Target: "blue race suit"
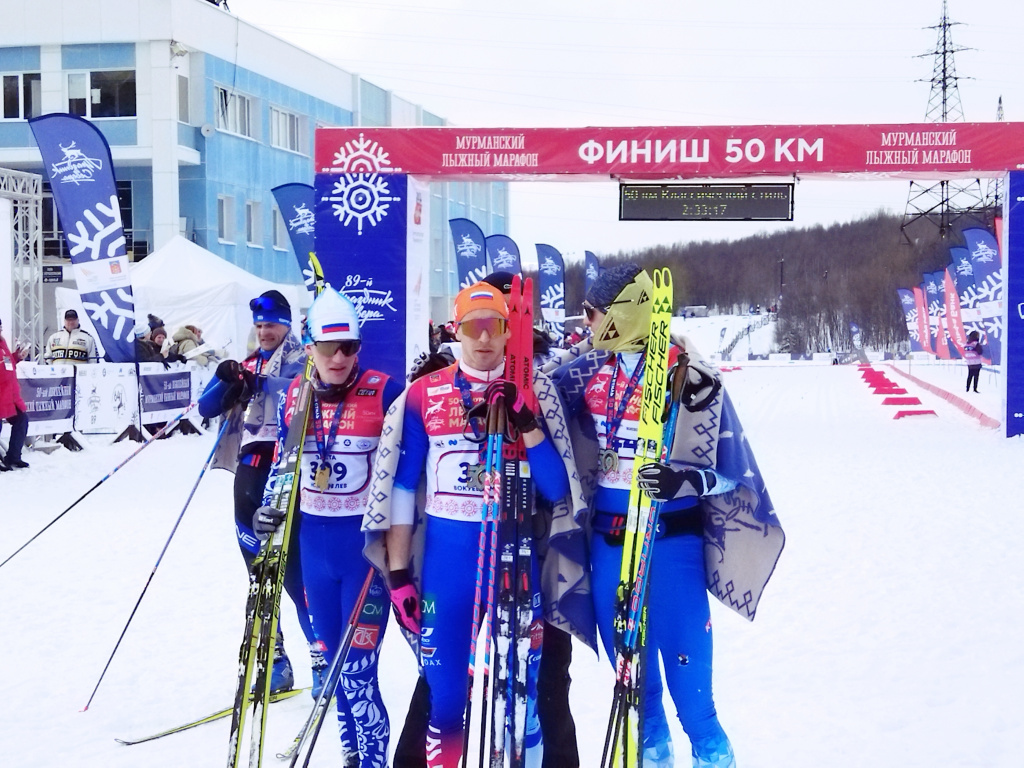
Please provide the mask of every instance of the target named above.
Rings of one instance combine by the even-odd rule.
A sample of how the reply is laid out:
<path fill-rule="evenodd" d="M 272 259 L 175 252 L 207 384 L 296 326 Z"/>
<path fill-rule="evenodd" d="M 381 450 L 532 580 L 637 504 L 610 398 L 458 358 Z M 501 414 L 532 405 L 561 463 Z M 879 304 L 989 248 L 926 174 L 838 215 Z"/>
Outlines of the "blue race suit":
<path fill-rule="evenodd" d="M 664 757 L 669 754 L 669 731 L 662 699 L 662 680 L 658 654 L 665 668 L 666 682 L 681 723 L 691 742 L 695 765 L 728 765 L 733 753 L 717 717 L 712 694 L 712 631 L 705 579 L 701 516 L 695 496 L 670 500 L 663 504 L 652 554 L 648 598 L 643 726 L 645 754 Z M 606 655 L 614 666 L 615 652 L 614 614 L 621 569 L 623 529 L 634 468 L 634 456 L 642 395 L 642 374 L 623 409 L 619 409 L 640 357 L 640 353 L 613 355 L 590 378 L 580 405 L 592 419 L 600 449 L 605 450 L 611 430 L 618 460 L 613 465 L 598 467 L 591 549 L 592 584 L 597 621 Z M 714 493 L 723 493 L 735 487 L 735 483 L 718 475 Z M 671 348 L 670 364 L 675 362 L 679 350 Z M 608 402 L 614 374 L 614 402 Z"/>
<path fill-rule="evenodd" d="M 303 579 L 309 613 L 321 651 L 331 660 L 340 648 L 347 625 L 371 567 L 361 554 L 365 539 L 360 527 L 368 496 L 370 464 L 380 436 L 384 413 L 402 389 L 384 374 L 369 370 L 355 373 L 350 387 L 324 387 L 314 373 L 310 421 L 304 439 L 299 481 L 299 506 L 302 518 L 300 537 Z M 380 645 L 386 629 L 390 602 L 381 576 L 375 570 L 353 633 L 350 649 L 345 659 L 336 696 L 338 717 L 343 753 L 359 756 L 363 768 L 386 768 L 390 727 L 377 679 L 377 665 Z M 283 408 L 279 445 L 286 440 L 302 380 L 301 375 L 290 384 Z M 315 479 L 325 462 L 328 469 L 326 488 L 318 486 Z"/>
<path fill-rule="evenodd" d="M 421 659 L 431 693 L 431 709 L 426 748 L 429 768 L 456 768 L 463 754 L 463 732 L 477 564 L 482 515 L 482 491 L 469 482 L 472 468 L 481 462 L 482 445 L 469 440 L 464 434 L 466 427 L 464 391 L 474 405 L 482 402 L 487 383 L 501 377 L 501 370 L 479 373 L 460 363 L 424 376 L 410 384 L 403 423 L 402 450 L 396 473 L 395 486 L 413 493 L 425 471 L 427 480 L 425 549 L 421 577 L 422 594 Z M 527 764 L 539 766 L 542 758 L 541 732 L 536 712 L 536 684 L 543 630 L 542 603 L 538 589 L 539 577 L 535 571 L 530 654 L 527 675 L 528 699 L 526 717 Z M 536 489 L 546 498 L 557 501 L 568 492 L 568 477 L 564 463 L 547 437 L 540 444 L 527 450 Z"/>

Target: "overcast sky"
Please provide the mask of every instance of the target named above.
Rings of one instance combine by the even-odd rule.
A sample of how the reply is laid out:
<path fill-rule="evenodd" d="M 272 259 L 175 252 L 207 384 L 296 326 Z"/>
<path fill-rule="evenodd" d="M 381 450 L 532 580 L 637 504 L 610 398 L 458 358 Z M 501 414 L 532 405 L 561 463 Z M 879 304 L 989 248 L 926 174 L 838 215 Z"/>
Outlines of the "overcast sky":
<path fill-rule="evenodd" d="M 233 13 L 464 127 L 529 126 L 903 123 L 924 121 L 938 31 L 942 0 L 860 0 L 856 2 L 725 0 L 699 3 L 688 0 L 603 0 L 490 2 L 478 0 L 228 0 Z M 617 185 L 581 183 L 512 184 L 510 233 L 526 256 L 536 242 L 548 242 L 568 254 L 588 249 L 601 253 L 677 241 L 736 238 L 780 228 L 851 220 L 882 207 L 903 215 L 908 182 L 802 182 L 797 186 L 794 224 L 617 222 Z M 954 57 L 965 117 L 970 122 L 995 121 L 998 97 L 1002 95 L 1006 121 L 1024 120 L 1024 2 L 948 0 L 954 44 L 967 48 Z"/>

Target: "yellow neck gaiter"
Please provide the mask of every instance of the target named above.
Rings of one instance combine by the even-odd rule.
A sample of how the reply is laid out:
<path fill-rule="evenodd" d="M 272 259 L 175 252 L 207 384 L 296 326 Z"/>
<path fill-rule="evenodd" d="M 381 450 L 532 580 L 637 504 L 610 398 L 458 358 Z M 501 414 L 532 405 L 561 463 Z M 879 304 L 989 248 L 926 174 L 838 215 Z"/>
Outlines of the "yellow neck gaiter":
<path fill-rule="evenodd" d="M 637 274 L 633 280 L 619 293 L 593 334 L 593 345 L 595 349 L 619 352 L 636 352 L 644 349 L 650 330 L 653 285 L 650 275 L 644 270 Z"/>

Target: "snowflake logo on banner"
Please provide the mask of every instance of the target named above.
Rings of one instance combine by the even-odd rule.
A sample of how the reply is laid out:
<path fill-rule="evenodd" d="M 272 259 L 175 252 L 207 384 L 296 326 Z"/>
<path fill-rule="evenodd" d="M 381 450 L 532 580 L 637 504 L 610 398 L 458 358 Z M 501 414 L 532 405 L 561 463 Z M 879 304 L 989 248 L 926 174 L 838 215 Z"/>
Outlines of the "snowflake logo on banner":
<path fill-rule="evenodd" d="M 586 278 L 590 280 L 596 280 L 598 276 L 597 267 L 592 263 L 587 265 L 586 270 Z"/>
<path fill-rule="evenodd" d="M 364 220 L 374 226 L 386 216 L 391 202 L 399 202 L 401 198 L 391 195 L 387 180 L 375 173 L 369 174 L 345 174 L 340 180 L 335 182 L 331 195 L 325 197 L 324 200 L 331 202 L 334 214 L 344 226 L 348 226 L 354 219 L 357 224 L 358 234 L 362 235 Z"/>
<path fill-rule="evenodd" d="M 358 138 L 347 142 L 336 152 L 333 164 L 343 173 L 351 174 L 356 173 L 377 173 L 400 172 L 401 168 L 392 168 L 389 153 L 384 150 L 376 140 L 367 139 L 361 131 Z"/>
<path fill-rule="evenodd" d="M 541 296 L 540 303 L 542 308 L 555 309 L 564 309 L 564 284 L 559 283 L 548 287 Z"/>
<path fill-rule="evenodd" d="M 96 232 L 91 236 L 83 220 L 75 222 L 77 233 L 68 231 L 67 238 L 72 245 L 70 251 L 72 258 L 88 250 L 90 259 L 94 261 L 102 257 L 111 257 L 125 254 L 125 239 L 123 233 L 121 214 L 116 196 L 111 196 L 109 207 L 99 202 L 96 206 L 96 213 L 88 209 L 83 214 Z M 104 250 L 103 246 L 104 240 L 114 234 L 118 234 L 108 242 Z M 108 223 L 103 223 L 97 213 L 106 219 Z"/>
<path fill-rule="evenodd" d="M 459 256 L 468 256 L 474 259 L 481 250 L 481 246 L 474 241 L 470 235 L 464 234 L 462 237 L 462 242 L 454 246 Z"/>
<path fill-rule="evenodd" d="M 902 304 L 909 306 L 914 305 L 915 302 L 912 296 L 907 295 L 902 296 Z"/>
<path fill-rule="evenodd" d="M 955 269 L 958 275 L 965 276 L 973 275 L 973 266 L 969 260 L 965 257 L 961 258 Z"/>
<path fill-rule="evenodd" d="M 314 231 L 315 217 L 313 212 L 311 212 L 304 203 L 302 205 L 294 206 L 295 217 L 288 221 L 289 228 L 294 232 L 301 234 L 312 234 Z"/>
<path fill-rule="evenodd" d="M 552 257 L 546 256 L 543 263 L 539 268 L 544 274 L 555 275 L 561 271 L 559 266 Z"/>
<path fill-rule="evenodd" d="M 515 256 L 511 254 L 503 247 L 497 251 L 492 260 L 494 268 L 497 270 L 507 270 L 515 264 Z"/>
<path fill-rule="evenodd" d="M 938 294 L 938 288 L 936 282 L 930 280 L 926 285 L 926 292 L 929 294 Z"/>
<path fill-rule="evenodd" d="M 911 339 L 915 341 L 920 341 L 920 339 L 917 322 L 918 318 L 918 313 L 916 307 L 906 313 L 905 318 L 908 333 Z"/>
<path fill-rule="evenodd" d="M 974 262 L 981 263 L 985 263 L 992 262 L 998 255 L 997 251 L 984 243 L 979 242 L 975 250 L 971 253 L 971 257 Z"/>
<path fill-rule="evenodd" d="M 84 301 L 83 295 L 83 306 L 88 311 L 91 320 L 111 332 L 112 337 L 118 341 L 129 341 L 134 329 L 134 304 L 132 294 L 127 290 L 118 288 L 115 292 L 103 291 L 99 292 L 99 303 Z"/>

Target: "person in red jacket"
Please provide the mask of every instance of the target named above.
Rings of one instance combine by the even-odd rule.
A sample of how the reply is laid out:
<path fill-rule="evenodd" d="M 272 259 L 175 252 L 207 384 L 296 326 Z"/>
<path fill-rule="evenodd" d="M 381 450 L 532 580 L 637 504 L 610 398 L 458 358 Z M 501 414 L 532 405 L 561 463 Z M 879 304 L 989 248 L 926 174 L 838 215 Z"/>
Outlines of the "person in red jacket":
<path fill-rule="evenodd" d="M 0 465 L 0 471 L 27 468 L 29 464 L 21 459 L 21 453 L 27 431 L 29 421 L 25 403 L 21 396 L 16 371 L 16 365 L 20 360 L 20 354 L 11 351 L 2 335 L 2 321 L 0 321 L 0 419 L 8 421 L 11 425 L 12 429 L 7 451 Z"/>

